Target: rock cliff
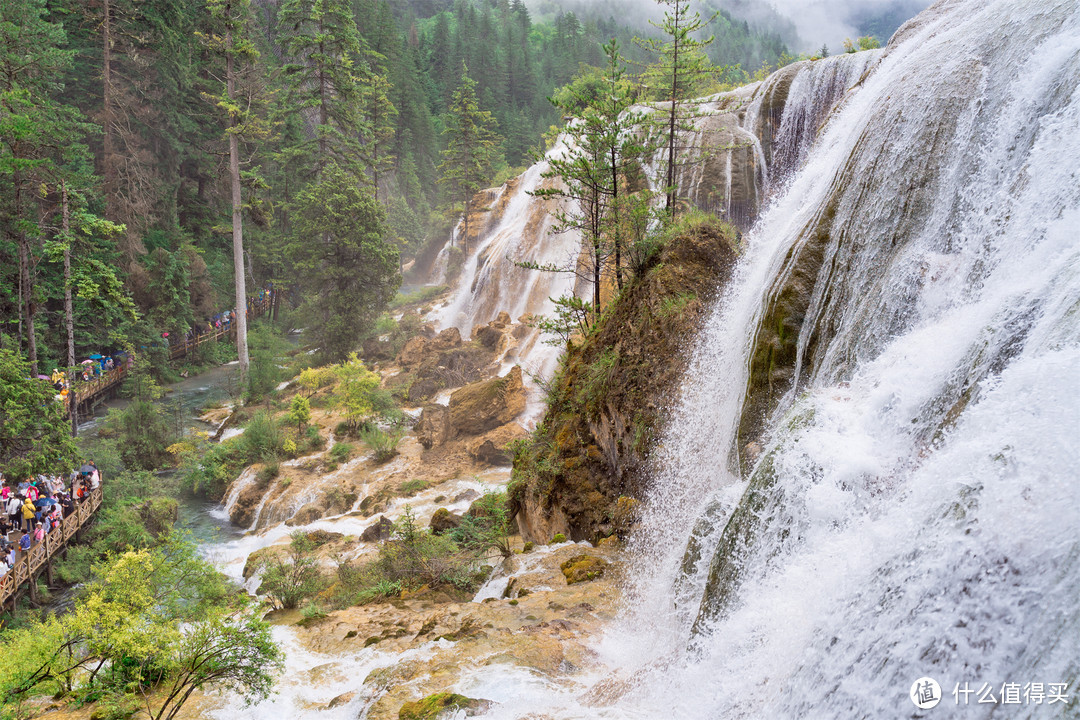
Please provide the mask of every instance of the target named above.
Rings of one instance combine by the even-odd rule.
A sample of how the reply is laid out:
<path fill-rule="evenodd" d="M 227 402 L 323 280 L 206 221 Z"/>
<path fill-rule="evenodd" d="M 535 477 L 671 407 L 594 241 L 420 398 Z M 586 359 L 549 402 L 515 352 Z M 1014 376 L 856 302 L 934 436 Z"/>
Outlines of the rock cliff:
<path fill-rule="evenodd" d="M 668 236 L 666 244 L 628 286 L 594 330 L 583 340 L 569 344 L 559 372 L 551 384 L 547 411 L 532 436 L 517 446 L 511 490 L 520 529 L 525 540 L 546 541 L 558 532 L 580 541 L 624 533 L 632 522 L 631 502 L 620 498 L 639 498 L 643 492 L 650 445 L 661 431 L 669 404 L 676 398 L 694 332 L 709 296 L 725 284 L 736 260 L 737 230 L 717 219 L 699 217 L 693 222 L 681 223 Z"/>

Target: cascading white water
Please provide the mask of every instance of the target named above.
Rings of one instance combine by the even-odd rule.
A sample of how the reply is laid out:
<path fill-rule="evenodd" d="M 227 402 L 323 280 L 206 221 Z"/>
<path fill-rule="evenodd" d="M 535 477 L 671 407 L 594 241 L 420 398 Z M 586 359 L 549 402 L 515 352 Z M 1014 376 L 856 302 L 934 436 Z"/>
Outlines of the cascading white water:
<path fill-rule="evenodd" d="M 1075 712 L 1080 652 L 1080 517 L 1072 486 L 1079 474 L 1077 380 L 1080 369 L 1080 195 L 1080 8 L 1074 0 L 940 2 L 903 30 L 862 86 L 849 95 L 787 190 L 751 232 L 746 262 L 701 335 L 677 410 L 659 453 L 661 469 L 647 510 L 627 622 L 609 634 L 604 653 L 627 679 L 598 717 L 907 717 L 916 711 L 907 694 L 920 676 L 935 677 L 946 692 L 938 716 L 987 717 L 996 706 L 951 691 L 988 684 L 997 698 L 1004 683 L 1067 683 Z M 745 483 L 734 462 L 751 354 L 763 315 L 816 242 L 821 256 L 799 334 L 794 383 L 765 424 L 764 452 Z M 1007 708 L 1009 717 L 1041 717 L 1048 707 L 1022 704 Z"/>
<path fill-rule="evenodd" d="M 580 251 L 580 234 L 574 231 L 551 233 L 557 201 L 533 197 L 530 193 L 555 182 L 541 177 L 549 166 L 543 161 L 533 165 L 524 173 L 494 195 L 491 204 L 494 218 L 485 224 L 478 241 L 465 257 L 455 291 L 447 305 L 434 311 L 432 318 L 440 328 L 457 327 L 466 338 L 477 327 L 493 320 L 504 310 L 515 320 L 526 314 L 550 315 L 554 308 L 552 299 L 583 292 L 576 274 L 528 270 L 516 264 L 528 261 L 543 266 L 576 268 Z M 553 374 L 559 351 L 540 342 L 536 331 L 522 341 L 514 357 L 529 371 L 547 377 Z M 548 153 L 563 152 L 562 144 L 557 144 Z M 443 255 L 449 255 L 449 245 L 440 255 L 439 264 Z"/>

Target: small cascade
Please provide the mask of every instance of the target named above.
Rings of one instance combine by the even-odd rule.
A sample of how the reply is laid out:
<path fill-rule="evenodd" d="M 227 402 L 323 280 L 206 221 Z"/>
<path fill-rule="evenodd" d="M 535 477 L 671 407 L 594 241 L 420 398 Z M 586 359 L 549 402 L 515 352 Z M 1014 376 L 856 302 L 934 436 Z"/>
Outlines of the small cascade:
<path fill-rule="evenodd" d="M 254 466 L 248 466 L 241 474 L 231 485 L 227 496 L 220 511 L 221 515 L 226 518 L 229 518 L 243 492 L 257 481 L 257 472 Z"/>
<path fill-rule="evenodd" d="M 555 181 L 541 177 L 549 166 L 541 161 L 489 196 L 490 208 L 478 239 L 464 259 L 454 294 L 446 305 L 435 310 L 431 316 L 440 328 L 457 327 L 466 338 L 474 328 L 496 319 L 499 313 L 506 310 L 514 320 L 526 315 L 550 315 L 554 308 L 551 298 L 583 292 L 584 288 L 573 272 L 544 272 L 522 268 L 517 263 L 525 262 L 576 269 L 580 249 L 580 238 L 577 232 L 551 233 L 556 202 L 549 198 L 538 198 L 528 194 Z M 507 359 L 521 363 L 526 370 L 549 377 L 554 370 L 559 351 L 538 341 L 538 334 L 535 330 L 530 336 L 522 339 L 516 357 Z M 435 266 L 440 268 L 453 252 L 448 244 Z M 562 146 L 557 144 L 548 154 L 562 152 Z M 453 242 L 461 243 L 456 229 Z"/>
<path fill-rule="evenodd" d="M 879 59 L 882 51 L 867 51 L 858 53 L 837 55 L 816 61 L 802 61 L 771 77 L 769 87 L 762 89 L 753 112 L 748 112 L 748 127 L 763 143 L 766 136 L 770 137 L 769 149 L 762 156 L 772 158 L 768 165 L 771 191 L 785 181 L 804 163 L 811 148 L 828 118 L 849 89 L 859 82 L 868 68 Z M 767 96 L 774 104 L 779 102 L 777 85 L 786 84 L 779 121 L 767 130 L 759 124 L 765 119 L 777 116 L 775 105 L 770 113 L 761 114 L 761 106 Z"/>

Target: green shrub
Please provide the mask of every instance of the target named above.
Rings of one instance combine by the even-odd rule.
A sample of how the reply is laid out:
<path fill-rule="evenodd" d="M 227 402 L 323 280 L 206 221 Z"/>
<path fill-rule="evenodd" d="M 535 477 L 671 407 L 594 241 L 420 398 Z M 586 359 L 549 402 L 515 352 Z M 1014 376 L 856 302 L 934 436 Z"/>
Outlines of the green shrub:
<path fill-rule="evenodd" d="M 325 582 L 313 552 L 315 548 L 314 542 L 303 531 L 296 531 L 291 534 L 289 550 L 286 558 L 272 557 L 262 563 L 263 575 L 259 592 L 268 594 L 277 608 L 296 609 L 302 601 L 315 595 L 323 589 Z"/>
<path fill-rule="evenodd" d="M 267 463 L 259 470 L 257 475 L 260 485 L 265 486 L 267 485 L 280 474 L 280 467 L 278 461 L 272 461 Z"/>
<path fill-rule="evenodd" d="M 273 461 L 282 455 L 285 436 L 278 421 L 265 410 L 258 410 L 246 426 L 242 435 L 238 438 L 243 447 L 248 462 L 267 461 Z"/>
<path fill-rule="evenodd" d="M 384 463 L 398 454 L 397 446 L 402 436 L 401 430 L 384 431 L 372 424 L 361 428 L 359 433 L 362 440 L 374 452 L 374 460 L 378 463 Z"/>
<path fill-rule="evenodd" d="M 430 487 L 426 481 L 419 479 L 414 479 L 405 482 L 400 485 L 398 489 L 398 494 L 404 497 L 414 495 Z"/>
<path fill-rule="evenodd" d="M 425 585 L 434 586 L 447 584 L 462 588 L 470 585 L 477 563 L 475 558 L 463 552 L 452 539 L 444 535 L 436 535 L 419 527 L 410 507 L 406 506 L 404 514 L 394 526 L 394 532 L 390 540 L 380 545 L 378 558 L 374 564 L 379 578 L 400 583 L 403 587 Z"/>
<path fill-rule="evenodd" d="M 513 555 L 509 540 L 513 514 L 509 511 L 507 494 L 503 492 L 490 492 L 475 501 L 469 512 L 462 517 L 460 525 L 452 531 L 451 535 L 456 542 L 469 551 L 482 556 L 495 549 L 503 558 Z"/>
<path fill-rule="evenodd" d="M 280 357 L 284 355 L 288 348 L 288 343 L 268 326 L 259 324 L 250 328 L 248 339 L 250 355 L 247 395 L 247 402 L 255 402 L 270 394 L 281 380 L 281 370 L 278 365 Z"/>
<path fill-rule="evenodd" d="M 347 442 L 338 442 L 334 444 L 329 453 L 331 459 L 337 463 L 344 463 L 351 455 L 354 449 L 353 445 Z"/>
<path fill-rule="evenodd" d="M 300 611 L 304 621 L 316 621 L 328 617 L 328 613 L 322 609 L 319 605 L 309 601 Z"/>
<path fill-rule="evenodd" d="M 566 536 L 562 533 L 558 533 L 553 536 L 551 540 L 551 544 L 555 544 L 562 543 L 566 541 Z"/>

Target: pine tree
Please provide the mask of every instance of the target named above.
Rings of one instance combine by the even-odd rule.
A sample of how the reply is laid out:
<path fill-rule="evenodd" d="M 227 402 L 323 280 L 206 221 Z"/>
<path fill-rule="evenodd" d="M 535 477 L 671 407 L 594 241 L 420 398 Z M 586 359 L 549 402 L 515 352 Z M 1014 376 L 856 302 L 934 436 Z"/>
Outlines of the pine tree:
<path fill-rule="evenodd" d="M 306 141 L 294 150 L 313 157 L 310 165 L 317 175 L 333 161 L 358 177 L 362 175 L 362 153 L 358 137 L 361 123 L 360 108 L 362 93 L 358 74 L 365 71 L 361 41 L 348 0 L 285 0 L 278 11 L 278 27 L 284 48 L 291 60 L 283 69 L 297 106 L 304 113 L 314 113 L 314 139 Z"/>
<path fill-rule="evenodd" d="M 597 83 L 594 77 L 586 76 L 560 90 L 550 100 L 563 115 L 573 117 L 564 130 L 566 148 L 560 153 L 552 153 L 548 158 L 549 168 L 542 177 L 559 179 L 560 183 L 535 191 L 534 195 L 569 200 L 569 206 L 556 212 L 556 221 L 552 232 L 581 231 L 583 247 L 588 247 L 593 291 L 592 310 L 596 319 L 601 309 L 601 288 L 609 258 L 615 258 L 615 280 L 618 287 L 622 286 L 620 196 L 627 172 L 644 152 L 636 136 L 645 115 L 630 110 L 632 100 L 630 84 L 624 79 L 623 62 L 615 39 L 603 46 L 609 64 Z M 531 266 L 541 270 L 572 270 L 567 268 Z"/>
<path fill-rule="evenodd" d="M 250 139 L 265 139 L 268 133 L 265 125 L 252 109 L 257 105 L 257 91 L 251 78 L 244 84 L 245 70 L 257 62 L 259 54 L 247 35 L 251 11 L 250 0 L 207 0 L 207 7 L 214 25 L 212 31 L 201 35 L 210 49 L 224 56 L 225 63 L 222 93 L 213 98 L 228 118 L 226 132 L 228 144 L 233 264 L 236 341 L 239 361 L 240 385 L 244 387 L 249 369 L 246 306 L 247 300 L 246 277 L 244 262 L 242 185 L 240 167 L 240 142 L 243 135 Z"/>
<path fill-rule="evenodd" d="M 5 234 L 18 249 L 18 271 L 19 337 L 25 344 L 32 373 L 38 375 L 38 336 L 35 322 L 40 300 L 34 277 L 43 238 L 40 206 L 41 186 L 58 177 L 57 161 L 76 137 L 87 130 L 77 111 L 54 100 L 52 96 L 60 87 L 63 72 L 71 65 L 72 52 L 63 48 L 67 37 L 62 27 L 46 20 L 46 0 L 9 0 L 0 9 L 0 189 L 0 220 Z"/>
<path fill-rule="evenodd" d="M 640 46 L 659 55 L 658 62 L 649 68 L 647 77 L 655 78 L 656 98 L 670 104 L 665 110 L 661 134 L 666 147 L 665 173 L 666 211 L 670 219 L 675 218 L 677 133 L 689 130 L 686 102 L 696 96 L 705 80 L 718 70 L 711 65 L 703 50 L 714 41 L 712 37 L 702 40 L 693 36 L 708 24 L 697 11 L 691 14 L 689 0 L 656 0 L 660 4 L 668 7 L 662 23 L 651 23 L 667 36 L 666 40 L 634 38 Z"/>
<path fill-rule="evenodd" d="M 289 254 L 308 300 L 307 309 L 311 316 L 308 332 L 326 360 L 332 362 L 342 361 L 371 327 L 393 297 L 400 283 L 398 252 L 386 239 L 384 212 L 369 189 L 359 187 L 354 175 L 333 163 L 325 167 L 321 177 L 299 193 L 291 213 L 294 235 Z"/>
<path fill-rule="evenodd" d="M 448 111 L 444 133 L 447 137 L 447 147 L 443 154 L 444 160 L 438 167 L 444 172 L 440 181 L 446 185 L 453 205 L 460 203 L 463 208 L 464 221 L 463 250 L 468 254 L 469 230 L 469 218 L 473 196 L 491 180 L 492 164 L 502 140 L 493 129 L 495 123 L 490 112 L 479 110 L 476 94 L 476 83 L 469 77 L 467 66 L 463 66 L 461 80 Z"/>
<path fill-rule="evenodd" d="M 395 132 L 395 120 L 399 113 L 389 98 L 392 87 L 384 76 L 372 73 L 362 89 L 362 108 L 364 127 L 367 142 L 364 147 L 365 162 L 371 173 L 377 199 L 381 181 L 394 162 L 393 143 Z"/>
<path fill-rule="evenodd" d="M 621 290 L 623 281 L 622 257 L 625 243 L 623 237 L 623 217 L 627 191 L 627 175 L 650 149 L 642 142 L 639 130 L 645 120 L 645 114 L 631 109 L 634 103 L 632 86 L 625 76 L 625 61 L 620 52 L 620 47 L 616 38 L 612 38 L 611 42 L 602 46 L 607 62 L 603 77 L 603 92 L 598 100 L 596 110 L 604 127 L 602 141 L 606 158 L 605 162 L 608 178 L 604 192 L 610 196 L 610 209 L 605 219 L 605 228 L 614 251 L 614 271 L 617 288 Z"/>

